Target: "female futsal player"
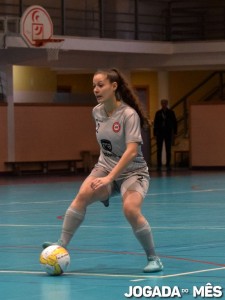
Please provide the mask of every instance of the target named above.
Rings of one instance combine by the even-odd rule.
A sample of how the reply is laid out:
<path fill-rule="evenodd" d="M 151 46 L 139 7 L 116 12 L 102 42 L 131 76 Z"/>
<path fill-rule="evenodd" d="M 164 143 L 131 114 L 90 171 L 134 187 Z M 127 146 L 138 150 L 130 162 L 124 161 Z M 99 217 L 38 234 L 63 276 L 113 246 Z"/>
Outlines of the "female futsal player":
<path fill-rule="evenodd" d="M 101 201 L 108 207 L 108 200 L 114 191 L 120 191 L 123 203 L 123 211 L 126 218 L 130 224 L 136 237 L 142 246 L 147 256 L 147 264 L 143 271 L 146 272 L 157 272 L 162 270 L 163 266 L 155 251 L 154 243 L 150 225 L 142 214 L 141 207 L 149 186 L 149 178 L 148 168 L 141 151 L 141 145 L 142 141 L 141 132 L 141 127 L 145 127 L 149 125 L 147 117 L 145 115 L 135 94 L 122 74 L 116 69 L 102 71 L 98 71 L 94 74 L 93 81 L 93 91 L 98 103 L 93 110 L 93 116 L 96 123 L 96 134 L 100 149 L 100 155 L 97 163 L 89 175 L 82 184 L 78 193 L 66 212 L 62 228 L 61 236 L 57 244 L 66 247 L 84 219 L 87 207 L 91 204 L 97 201 Z M 44 242 L 43 249 L 52 244 L 49 242 Z"/>

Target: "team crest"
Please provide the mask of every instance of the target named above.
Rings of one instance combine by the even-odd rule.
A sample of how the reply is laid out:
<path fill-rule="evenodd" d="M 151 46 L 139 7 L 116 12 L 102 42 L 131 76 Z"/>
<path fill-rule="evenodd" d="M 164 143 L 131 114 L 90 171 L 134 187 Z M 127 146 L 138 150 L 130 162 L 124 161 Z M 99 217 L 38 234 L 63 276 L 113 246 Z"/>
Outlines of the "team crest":
<path fill-rule="evenodd" d="M 121 127 L 119 122 L 115 122 L 112 127 L 113 131 L 116 133 L 120 131 Z"/>

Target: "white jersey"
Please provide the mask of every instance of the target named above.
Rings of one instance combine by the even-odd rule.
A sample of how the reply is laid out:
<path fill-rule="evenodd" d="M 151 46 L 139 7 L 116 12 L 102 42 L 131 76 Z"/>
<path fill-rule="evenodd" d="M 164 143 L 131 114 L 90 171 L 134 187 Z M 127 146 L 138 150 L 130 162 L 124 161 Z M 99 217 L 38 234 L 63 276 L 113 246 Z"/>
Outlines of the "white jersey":
<path fill-rule="evenodd" d="M 108 117 L 105 111 L 103 104 L 99 104 L 93 108 L 93 116 L 95 120 L 96 124 L 96 134 L 97 140 L 100 146 L 100 154 L 99 159 L 97 165 L 103 167 L 109 172 L 115 167 L 126 149 L 126 145 L 131 142 L 138 143 L 138 154 L 133 160 L 126 168 L 120 176 L 121 177 L 129 172 L 133 172 L 139 169 L 148 167 L 144 159 L 141 148 L 141 144 L 143 143 L 141 134 L 140 119 L 136 111 L 124 102 L 121 102 L 121 105 L 113 112 L 112 116 Z"/>

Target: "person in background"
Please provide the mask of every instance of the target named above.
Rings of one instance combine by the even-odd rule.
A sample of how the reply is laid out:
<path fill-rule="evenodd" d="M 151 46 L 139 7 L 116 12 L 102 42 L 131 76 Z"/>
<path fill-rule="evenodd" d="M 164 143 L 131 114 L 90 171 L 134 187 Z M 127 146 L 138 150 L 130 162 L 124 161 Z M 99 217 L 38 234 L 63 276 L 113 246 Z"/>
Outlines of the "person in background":
<path fill-rule="evenodd" d="M 154 120 L 154 136 L 156 137 L 157 149 L 157 170 L 160 171 L 162 166 L 162 154 L 163 142 L 165 142 L 166 156 L 166 165 L 167 171 L 171 171 L 171 149 L 174 136 L 177 134 L 177 120 L 175 114 L 172 110 L 168 108 L 168 100 L 166 99 L 162 99 L 161 102 L 161 109 L 156 112 Z"/>
<path fill-rule="evenodd" d="M 162 271 L 163 267 L 160 258 L 156 255 L 152 232 L 149 223 L 143 215 L 141 209 L 142 204 L 148 190 L 150 178 L 147 165 L 141 150 L 142 139 L 141 134 L 141 128 L 149 127 L 149 121 L 141 107 L 139 100 L 123 75 L 116 69 L 98 71 L 94 74 L 93 81 L 93 91 L 98 103 L 93 109 L 93 116 L 96 126 L 96 136 L 100 149 L 100 155 L 97 163 L 94 167 L 89 176 L 83 182 L 78 193 L 66 212 L 63 224 L 60 238 L 57 243 L 63 247 L 67 247 L 71 239 L 84 220 L 88 206 L 98 201 L 105 203 L 108 207 L 108 200 L 112 194 L 116 192 L 121 194 L 124 214 L 132 229 L 135 236 L 141 245 L 146 254 L 147 260 L 147 264 L 143 270 L 145 273 Z M 52 244 L 51 242 L 44 242 L 43 249 Z"/>

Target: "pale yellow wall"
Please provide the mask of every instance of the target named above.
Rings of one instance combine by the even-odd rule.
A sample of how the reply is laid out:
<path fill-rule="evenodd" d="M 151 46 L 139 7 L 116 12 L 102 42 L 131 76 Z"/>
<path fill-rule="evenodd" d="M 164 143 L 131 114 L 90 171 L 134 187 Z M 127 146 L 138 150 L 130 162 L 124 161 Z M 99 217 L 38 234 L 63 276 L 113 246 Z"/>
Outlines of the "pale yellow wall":
<path fill-rule="evenodd" d="M 61 74 L 57 75 L 55 71 L 53 71 L 48 68 L 29 67 L 23 66 L 13 66 L 13 77 L 14 99 L 14 103 L 35 103 L 39 102 L 44 103 L 52 103 L 57 90 L 57 86 L 67 86 L 71 87 L 71 92 L 75 94 L 87 94 L 87 95 L 92 93 L 92 80 L 93 74 Z"/>
<path fill-rule="evenodd" d="M 57 85 L 60 86 L 70 86 L 72 89 L 72 93 L 88 94 L 93 92 L 92 89 L 93 91 L 92 85 L 93 87 L 93 74 L 61 74 L 57 75 Z"/>
<path fill-rule="evenodd" d="M 36 91 L 55 91 L 56 89 L 56 85 L 57 81 L 56 77 L 56 73 L 48 68 L 29 67 L 25 66 L 14 66 L 13 69 L 13 87 L 15 91 L 31 91 L 29 90 Z"/>
<path fill-rule="evenodd" d="M 169 72 L 169 90 L 170 100 L 173 105 L 176 102 L 202 81 L 209 75 L 213 72 L 211 71 L 171 71 L 173 72 Z M 203 87 L 197 92 L 190 97 L 190 102 L 194 102 L 202 97 L 208 90 L 214 86 L 216 82 L 216 77 L 214 81 L 210 81 L 210 83 Z"/>
<path fill-rule="evenodd" d="M 14 102 L 35 102 L 31 100 L 43 102 L 53 102 L 53 96 L 57 89 L 57 85 L 62 86 L 70 86 L 72 90 L 72 93 L 79 94 L 93 94 L 92 82 L 93 74 L 61 74 L 57 75 L 55 72 L 47 68 L 30 67 L 20 66 L 13 66 L 13 73 Z M 211 71 L 170 71 L 168 75 L 169 93 L 170 103 L 173 104 L 211 73 Z M 131 72 L 130 79 L 133 86 L 147 86 L 149 89 L 150 112 L 151 120 L 158 108 L 159 99 L 158 98 L 158 76 L 156 71 L 145 71 L 141 72 Z M 191 97 L 189 101 L 194 102 L 202 97 L 206 91 L 215 84 L 216 79 Z"/>
<path fill-rule="evenodd" d="M 170 104 L 172 105 L 179 101 L 183 97 L 204 80 L 214 71 L 201 70 L 203 71 L 193 71 L 172 71 L 168 73 L 169 82 L 169 96 Z M 201 102 L 202 98 L 218 84 L 218 77 L 213 78 L 190 96 L 187 99 L 187 107 L 193 103 Z M 174 110 L 178 118 L 183 115 L 183 103 L 182 105 L 177 106 Z"/>
<path fill-rule="evenodd" d="M 13 80 L 14 98 L 14 102 L 17 103 L 49 103 L 53 102 L 54 95 L 56 90 L 57 80 L 56 73 L 48 68 L 44 68 L 21 66 L 13 66 Z"/>

